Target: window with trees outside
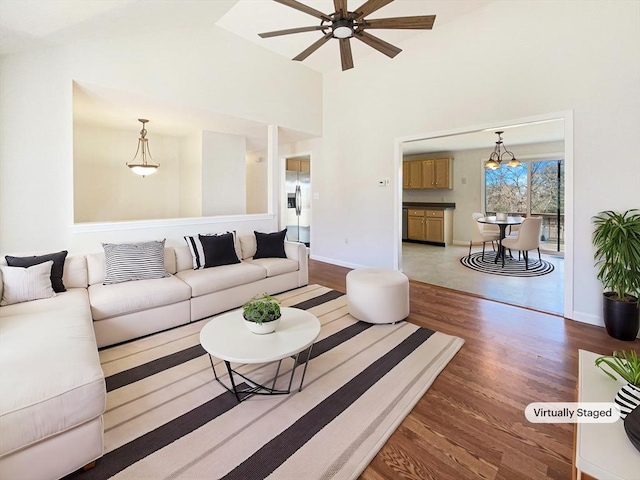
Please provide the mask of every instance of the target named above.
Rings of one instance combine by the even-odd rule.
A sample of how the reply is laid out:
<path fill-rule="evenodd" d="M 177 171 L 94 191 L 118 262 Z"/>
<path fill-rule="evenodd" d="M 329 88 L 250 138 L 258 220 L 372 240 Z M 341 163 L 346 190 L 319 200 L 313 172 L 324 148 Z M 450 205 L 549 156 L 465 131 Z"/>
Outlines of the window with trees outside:
<path fill-rule="evenodd" d="M 543 223 L 541 237 L 541 250 L 559 252 L 564 252 L 564 160 L 523 161 L 520 167 L 507 167 L 505 163 L 495 170 L 485 170 L 485 210 L 489 215 L 498 212 L 505 212 L 510 215 L 529 216 L 543 216 Z"/>

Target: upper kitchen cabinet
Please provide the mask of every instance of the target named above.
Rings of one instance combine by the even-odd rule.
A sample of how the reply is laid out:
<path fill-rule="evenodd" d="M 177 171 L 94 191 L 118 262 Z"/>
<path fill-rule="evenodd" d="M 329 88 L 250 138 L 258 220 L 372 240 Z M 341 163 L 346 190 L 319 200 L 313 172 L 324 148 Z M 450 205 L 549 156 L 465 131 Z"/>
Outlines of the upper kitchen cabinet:
<path fill-rule="evenodd" d="M 288 158 L 286 161 L 286 171 L 298 171 L 304 173 L 310 173 L 310 160 L 301 159 L 293 158 Z"/>
<path fill-rule="evenodd" d="M 427 159 L 415 159 L 403 162 L 403 189 L 452 189 L 452 173 L 453 161 L 449 158 L 431 158 Z"/>
<path fill-rule="evenodd" d="M 436 189 L 443 188 L 451 189 L 452 187 L 450 180 L 451 177 L 450 170 L 452 163 L 449 158 L 435 158 L 435 159 L 422 160 L 422 182 L 423 188 L 432 188 Z"/>
<path fill-rule="evenodd" d="M 423 183 L 422 166 L 421 161 L 407 161 L 403 163 L 403 189 L 423 189 Z"/>

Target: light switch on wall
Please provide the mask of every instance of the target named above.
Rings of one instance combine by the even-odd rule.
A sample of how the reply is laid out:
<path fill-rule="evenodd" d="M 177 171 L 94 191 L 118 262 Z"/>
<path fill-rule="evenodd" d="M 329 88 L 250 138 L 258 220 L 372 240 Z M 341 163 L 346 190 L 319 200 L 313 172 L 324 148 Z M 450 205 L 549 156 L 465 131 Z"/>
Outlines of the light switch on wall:
<path fill-rule="evenodd" d="M 319 200 L 320 196 L 318 192 L 314 192 L 313 195 L 313 199 L 315 200 Z"/>

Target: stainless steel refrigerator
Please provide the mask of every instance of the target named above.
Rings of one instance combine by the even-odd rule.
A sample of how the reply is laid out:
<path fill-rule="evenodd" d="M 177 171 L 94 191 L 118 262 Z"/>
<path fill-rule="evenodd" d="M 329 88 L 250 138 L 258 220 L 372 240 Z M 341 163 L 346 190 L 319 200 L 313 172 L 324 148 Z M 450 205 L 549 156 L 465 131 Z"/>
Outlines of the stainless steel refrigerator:
<path fill-rule="evenodd" d="M 291 241 L 298 241 L 310 246 L 310 173 L 306 172 L 290 170 L 286 170 L 286 174 L 285 181 L 286 185 L 287 205 L 285 221 L 287 229 L 287 239 Z"/>

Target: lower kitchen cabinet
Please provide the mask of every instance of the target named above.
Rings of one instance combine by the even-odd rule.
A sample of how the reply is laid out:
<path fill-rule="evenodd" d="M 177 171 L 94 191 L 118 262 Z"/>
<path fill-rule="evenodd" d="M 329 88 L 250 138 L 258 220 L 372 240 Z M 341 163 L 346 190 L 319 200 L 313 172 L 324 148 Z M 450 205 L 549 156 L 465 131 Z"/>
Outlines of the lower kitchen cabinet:
<path fill-rule="evenodd" d="M 450 210 L 434 210 L 413 208 L 408 210 L 407 233 L 408 239 L 418 241 L 433 243 L 441 245 L 452 244 L 452 215 Z"/>

